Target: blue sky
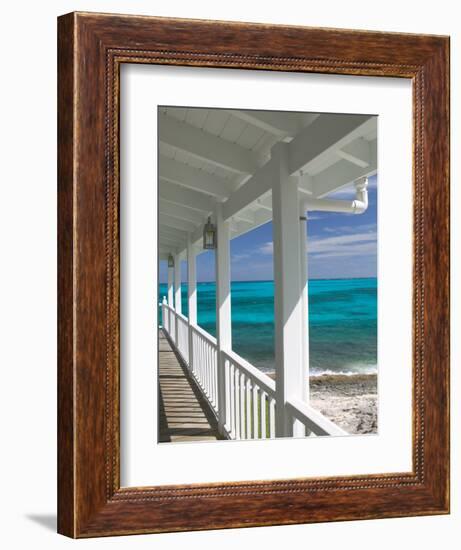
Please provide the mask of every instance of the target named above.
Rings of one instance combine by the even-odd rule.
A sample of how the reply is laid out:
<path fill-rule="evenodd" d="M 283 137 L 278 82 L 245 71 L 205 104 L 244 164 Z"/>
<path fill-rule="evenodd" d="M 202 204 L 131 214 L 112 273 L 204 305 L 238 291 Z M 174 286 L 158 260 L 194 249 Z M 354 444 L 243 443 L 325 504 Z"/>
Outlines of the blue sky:
<path fill-rule="evenodd" d="M 366 212 L 360 215 L 319 212 L 310 212 L 307 231 L 308 235 L 309 279 L 375 277 L 377 272 L 377 199 L 376 176 L 369 179 L 369 206 Z M 251 280 L 273 280 L 272 226 L 271 222 L 231 240 L 231 279 L 236 281 Z M 207 251 L 197 256 L 197 281 L 215 281 L 214 251 Z M 352 187 L 331 195 L 327 198 L 353 199 L 356 193 Z M 166 282 L 167 278 L 166 262 L 161 261 L 160 266 L 160 282 Z M 182 264 L 182 280 L 187 281 L 186 261 Z"/>

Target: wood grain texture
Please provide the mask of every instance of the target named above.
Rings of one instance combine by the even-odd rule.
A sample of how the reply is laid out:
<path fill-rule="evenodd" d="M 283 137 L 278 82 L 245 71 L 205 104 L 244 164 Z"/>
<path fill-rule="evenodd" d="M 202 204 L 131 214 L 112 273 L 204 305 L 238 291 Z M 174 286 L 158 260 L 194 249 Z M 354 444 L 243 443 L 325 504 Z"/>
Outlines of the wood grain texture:
<path fill-rule="evenodd" d="M 59 532 L 72 537 L 219 528 L 447 513 L 449 508 L 449 53 L 449 39 L 445 37 L 128 16 L 75 13 L 59 18 L 59 161 L 58 165 L 59 225 L 59 418 L 58 422 L 59 472 Z M 414 93 L 414 219 L 413 468 L 411 472 L 366 476 L 134 488 L 120 488 L 119 477 L 119 152 L 119 66 L 125 62 L 401 77 L 412 78 Z"/>
<path fill-rule="evenodd" d="M 75 512 L 74 503 L 74 481 L 75 465 L 73 457 L 74 417 L 74 384 L 73 371 L 74 367 L 73 348 L 73 307 L 74 303 L 73 274 L 74 269 L 73 256 L 74 249 L 73 228 L 73 220 L 74 204 L 73 200 L 74 132 L 73 108 L 74 73 L 73 69 L 74 44 L 73 35 L 74 29 L 73 18 L 69 16 L 58 21 L 58 137 L 59 150 L 57 171 L 58 177 L 58 333 L 58 440 L 57 444 L 58 456 L 58 531 L 75 536 L 74 523 Z"/>

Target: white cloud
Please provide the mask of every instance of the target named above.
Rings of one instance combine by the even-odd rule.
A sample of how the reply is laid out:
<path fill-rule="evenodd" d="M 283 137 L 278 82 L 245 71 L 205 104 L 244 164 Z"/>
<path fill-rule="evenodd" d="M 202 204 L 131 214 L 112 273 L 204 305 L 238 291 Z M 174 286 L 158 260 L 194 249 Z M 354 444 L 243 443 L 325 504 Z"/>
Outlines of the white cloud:
<path fill-rule="evenodd" d="M 262 254 L 270 255 L 273 254 L 273 242 L 271 241 L 264 243 L 259 249 L 258 251 Z"/>
<path fill-rule="evenodd" d="M 314 254 L 317 258 L 338 257 L 345 257 L 369 255 L 376 255 L 377 251 L 377 235 L 376 230 L 361 230 L 360 232 L 352 234 L 323 237 L 316 237 L 309 239 L 307 249 L 310 254 Z"/>
<path fill-rule="evenodd" d="M 251 257 L 251 255 L 247 253 L 236 253 L 238 254 L 233 254 L 231 258 L 233 262 L 234 261 L 237 262 L 245 260 Z"/>
<path fill-rule="evenodd" d="M 323 227 L 322 230 L 328 233 L 332 233 L 341 235 L 346 234 L 356 233 L 360 232 L 360 234 L 374 232 L 376 232 L 376 224 L 373 223 L 369 224 L 365 224 L 358 226 L 341 226 Z"/>

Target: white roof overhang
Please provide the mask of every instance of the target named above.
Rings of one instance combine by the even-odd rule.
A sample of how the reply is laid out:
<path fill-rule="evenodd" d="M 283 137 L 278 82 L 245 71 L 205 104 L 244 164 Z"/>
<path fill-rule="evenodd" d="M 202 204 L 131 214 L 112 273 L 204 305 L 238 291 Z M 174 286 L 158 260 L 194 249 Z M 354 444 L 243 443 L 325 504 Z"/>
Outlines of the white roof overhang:
<path fill-rule="evenodd" d="M 271 196 L 272 180 L 276 175 L 271 157 L 271 149 L 278 141 L 288 143 L 289 170 L 292 175 L 300 176 L 300 190 L 306 197 L 322 198 L 352 183 L 359 178 L 377 173 L 377 117 L 369 115 L 328 114 L 216 109 L 163 107 L 159 109 L 159 157 L 158 161 L 159 219 L 159 259 L 165 259 L 170 254 L 184 253 L 189 236 L 200 249 L 204 222 L 213 212 L 217 201 L 223 203 L 223 216 L 230 220 L 232 239 L 272 220 L 272 203 Z"/>

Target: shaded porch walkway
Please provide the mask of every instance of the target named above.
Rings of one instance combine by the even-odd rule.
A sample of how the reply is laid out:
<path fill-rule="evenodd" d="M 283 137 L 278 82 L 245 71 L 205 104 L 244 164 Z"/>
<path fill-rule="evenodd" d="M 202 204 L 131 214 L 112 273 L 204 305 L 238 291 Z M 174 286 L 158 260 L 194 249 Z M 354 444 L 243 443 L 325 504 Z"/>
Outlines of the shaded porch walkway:
<path fill-rule="evenodd" d="M 196 383 L 189 374 L 185 366 L 179 356 L 173 349 L 163 330 L 159 328 L 159 442 L 177 442 L 211 440 L 224 439 L 219 433 L 216 419 Z"/>

